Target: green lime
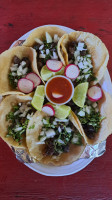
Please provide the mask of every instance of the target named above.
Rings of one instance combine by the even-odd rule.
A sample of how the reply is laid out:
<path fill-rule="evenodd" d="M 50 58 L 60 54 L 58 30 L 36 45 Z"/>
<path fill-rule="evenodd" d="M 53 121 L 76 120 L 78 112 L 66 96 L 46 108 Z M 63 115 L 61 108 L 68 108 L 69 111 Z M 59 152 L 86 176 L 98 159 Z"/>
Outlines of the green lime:
<path fill-rule="evenodd" d="M 50 78 L 55 75 L 62 75 L 64 72 L 64 67 L 60 68 L 62 69 L 57 72 L 53 72 L 49 70 L 46 66 L 47 65 L 43 66 L 40 73 L 43 80 L 46 81 Z"/>
<path fill-rule="evenodd" d="M 37 110 L 41 111 L 41 108 L 42 110 L 44 100 L 45 92 L 44 87 L 46 86 L 41 85 L 39 86 L 37 86 L 36 90 L 31 103 L 33 107 Z"/>
<path fill-rule="evenodd" d="M 88 82 L 84 82 L 86 83 L 81 83 L 74 88 L 74 95 L 72 99 L 75 104 L 80 107 L 83 107 L 85 102 L 87 92 L 88 88 Z"/>
<path fill-rule="evenodd" d="M 47 65 L 43 66 L 40 73 L 43 80 L 46 81 L 53 76 L 53 72 L 49 70 L 46 66 Z"/>
<path fill-rule="evenodd" d="M 69 106 L 63 105 L 56 105 L 55 103 L 55 105 L 51 103 L 48 104 L 52 105 L 55 111 L 55 117 L 57 117 L 59 119 L 63 119 L 67 118 L 70 113 L 71 109 Z"/>

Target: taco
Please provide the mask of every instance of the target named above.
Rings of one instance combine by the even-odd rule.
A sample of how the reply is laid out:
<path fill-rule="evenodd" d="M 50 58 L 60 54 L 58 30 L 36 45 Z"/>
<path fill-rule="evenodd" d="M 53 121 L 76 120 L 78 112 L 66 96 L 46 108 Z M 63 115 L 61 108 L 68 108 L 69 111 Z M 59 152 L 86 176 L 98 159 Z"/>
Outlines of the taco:
<path fill-rule="evenodd" d="M 28 127 L 26 131 L 26 141 L 29 152 L 32 157 L 39 162 L 43 164 L 49 165 L 50 164 L 59 166 L 64 165 L 70 164 L 71 163 L 78 159 L 84 150 L 85 148 L 85 143 L 84 139 L 75 127 L 75 121 L 72 113 L 65 119 L 60 120 L 60 119 L 53 116 L 49 116 L 43 112 L 41 111 L 37 111 L 34 115 L 29 122 Z M 29 130 L 29 127 L 32 127 L 33 125 L 34 129 Z"/>
<path fill-rule="evenodd" d="M 59 60 L 60 60 L 58 56 L 57 50 L 57 46 L 58 42 L 62 35 L 64 35 L 66 32 L 61 29 L 57 27 L 44 26 L 46 27 L 40 27 L 31 32 L 31 33 L 24 43 L 22 44 L 25 46 L 34 48 L 37 52 L 37 65 L 39 73 L 44 65 L 45 70 L 47 69 L 45 65 L 46 65 L 46 61 L 50 59 Z"/>
<path fill-rule="evenodd" d="M 106 92 L 102 90 L 102 98 L 99 100 L 94 102 L 87 98 L 86 99 L 84 106 L 81 108 L 76 105 L 71 101 L 68 104 L 74 112 L 73 115 L 76 123 L 80 130 L 80 132 L 84 138 L 87 144 L 94 145 L 100 143 L 105 140 L 106 140 L 108 136 L 112 133 L 112 99 L 110 95 Z"/>
<path fill-rule="evenodd" d="M 4 97 L 0 105 L 0 137 L 10 146 L 12 146 L 18 148 L 18 147 L 27 148 L 26 145 L 26 130 L 29 120 L 32 116 L 34 114 L 35 110 L 31 105 L 31 99 L 33 99 L 29 96 L 25 95 L 14 94 L 16 95 L 10 95 L 6 97 Z"/>
<path fill-rule="evenodd" d="M 21 93 L 22 93 L 18 87 L 18 81 L 21 79 L 26 77 L 26 75 L 32 72 L 38 76 L 38 73 L 36 61 L 36 51 L 33 49 L 28 47 L 18 46 L 19 47 L 14 47 L 4 52 L 0 55 L 0 76 L 0 95 L 14 94 L 18 92 Z"/>
<path fill-rule="evenodd" d="M 60 38 L 58 45 L 58 53 L 61 60 L 63 60 L 64 65 L 73 64 L 77 65 L 80 71 L 80 73 L 75 82 L 77 82 L 77 84 L 83 82 L 87 82 L 93 81 L 93 85 L 94 84 L 98 82 L 102 79 L 103 76 L 108 62 L 109 56 L 108 50 L 107 49 L 103 42 L 96 36 L 90 33 L 78 31 L 76 31 L 69 34 L 66 34 Z"/>

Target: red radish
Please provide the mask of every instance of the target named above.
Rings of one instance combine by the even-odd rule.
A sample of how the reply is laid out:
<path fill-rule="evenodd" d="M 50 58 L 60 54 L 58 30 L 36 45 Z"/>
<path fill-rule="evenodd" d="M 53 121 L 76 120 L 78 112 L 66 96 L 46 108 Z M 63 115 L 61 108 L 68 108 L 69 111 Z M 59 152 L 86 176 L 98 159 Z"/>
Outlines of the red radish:
<path fill-rule="evenodd" d="M 61 94 L 53 92 L 52 95 L 53 97 L 59 99 L 57 98 L 62 98 L 64 96 Z"/>
<path fill-rule="evenodd" d="M 36 88 L 39 84 L 40 86 L 41 81 L 40 77 L 36 74 L 32 72 L 28 74 L 27 74 L 25 78 L 32 81 L 34 84 L 34 88 Z"/>
<path fill-rule="evenodd" d="M 61 70 L 61 69 L 63 65 L 61 61 L 53 60 L 47 60 L 46 65 L 49 70 L 53 72 L 57 72 L 57 71 Z"/>
<path fill-rule="evenodd" d="M 32 81 L 25 78 L 21 78 L 20 80 L 19 78 L 18 85 L 18 89 L 22 92 L 27 94 L 28 93 L 32 92 L 34 88 L 34 83 Z"/>
<path fill-rule="evenodd" d="M 76 79 L 79 75 L 80 71 L 78 66 L 74 64 L 70 64 L 66 66 L 65 69 L 65 76 L 71 79 Z"/>
<path fill-rule="evenodd" d="M 54 108 L 51 106 L 51 105 L 47 104 L 43 106 L 42 111 L 46 113 L 50 116 L 54 116 L 55 112 Z"/>
<path fill-rule="evenodd" d="M 100 100 L 102 98 L 103 94 L 102 90 L 99 86 L 95 85 L 93 86 L 88 89 L 88 91 L 87 95 L 89 100 L 93 102 Z"/>

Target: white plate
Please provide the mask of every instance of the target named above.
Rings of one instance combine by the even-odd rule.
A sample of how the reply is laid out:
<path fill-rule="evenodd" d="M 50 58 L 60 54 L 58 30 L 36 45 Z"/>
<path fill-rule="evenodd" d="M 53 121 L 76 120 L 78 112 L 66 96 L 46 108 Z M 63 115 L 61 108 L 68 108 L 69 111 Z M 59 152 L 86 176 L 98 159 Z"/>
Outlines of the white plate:
<path fill-rule="evenodd" d="M 80 159 L 69 165 L 58 167 L 53 166 L 49 166 L 43 165 L 39 163 L 31 163 L 26 164 L 25 162 L 25 165 L 34 171 L 43 175 L 50 176 L 61 176 L 70 175 L 78 172 L 87 166 L 94 158 L 91 158 L 87 159 Z M 112 92 L 109 91 L 112 91 L 112 86 L 110 76 L 107 69 L 103 79 L 101 81 L 102 88 L 107 91 L 112 95 Z M 70 28 L 64 26 L 56 25 L 49 25 L 50 26 L 56 26 L 60 28 L 61 28 L 68 33 L 73 32 L 74 30 Z M 25 34 L 17 40 L 25 40 L 34 29 Z M 12 47 L 16 41 L 10 46 Z M 45 25 L 45 26 L 49 26 L 47 25 Z"/>

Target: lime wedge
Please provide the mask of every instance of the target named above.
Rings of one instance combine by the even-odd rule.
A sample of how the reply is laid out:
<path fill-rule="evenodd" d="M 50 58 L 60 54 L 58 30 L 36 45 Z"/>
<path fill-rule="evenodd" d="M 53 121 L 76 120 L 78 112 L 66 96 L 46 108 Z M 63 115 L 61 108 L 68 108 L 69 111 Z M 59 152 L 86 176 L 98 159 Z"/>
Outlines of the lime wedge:
<path fill-rule="evenodd" d="M 71 109 L 69 106 L 63 105 L 55 105 L 51 103 L 48 104 L 52 105 L 55 110 L 55 117 L 57 117 L 59 119 L 63 119 L 67 118 L 70 113 Z"/>
<path fill-rule="evenodd" d="M 39 86 L 38 85 L 35 92 L 31 103 L 33 107 L 37 110 L 41 111 L 41 110 L 43 106 L 44 99 L 45 93 L 44 86 L 42 85 Z"/>
<path fill-rule="evenodd" d="M 43 80 L 46 81 L 50 78 L 55 75 L 62 75 L 64 72 L 64 67 L 60 68 L 62 69 L 57 72 L 53 72 L 49 70 L 46 66 L 47 65 L 43 66 L 40 73 Z"/>
<path fill-rule="evenodd" d="M 86 83 L 81 83 L 74 88 L 74 95 L 72 99 L 75 104 L 80 107 L 83 107 L 85 102 L 87 92 L 88 88 L 88 82 L 84 82 Z"/>
<path fill-rule="evenodd" d="M 43 80 L 46 81 L 53 76 L 53 72 L 49 70 L 46 66 L 47 65 L 43 66 L 40 73 Z"/>

